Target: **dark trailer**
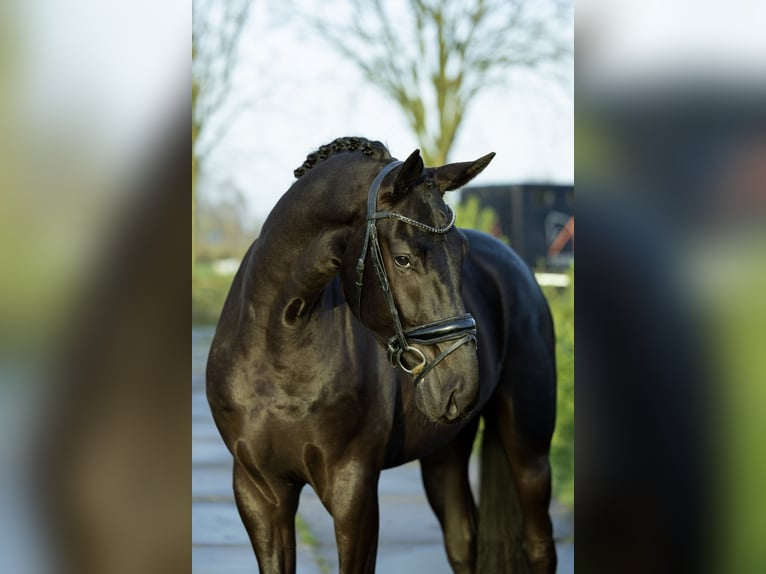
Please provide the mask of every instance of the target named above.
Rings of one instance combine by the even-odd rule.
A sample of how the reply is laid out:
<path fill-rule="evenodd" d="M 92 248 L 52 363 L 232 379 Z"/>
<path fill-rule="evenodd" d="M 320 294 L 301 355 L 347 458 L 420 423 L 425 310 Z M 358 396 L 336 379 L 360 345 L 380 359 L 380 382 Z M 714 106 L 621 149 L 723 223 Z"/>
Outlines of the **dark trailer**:
<path fill-rule="evenodd" d="M 518 184 L 516 185 L 497 185 L 465 188 L 462 193 L 462 202 L 474 197 L 478 199 L 480 207 L 490 207 L 497 213 L 501 234 L 509 238 L 511 246 L 531 268 L 539 270 L 559 271 L 567 269 L 572 263 L 574 255 L 574 185 L 550 184 Z"/>

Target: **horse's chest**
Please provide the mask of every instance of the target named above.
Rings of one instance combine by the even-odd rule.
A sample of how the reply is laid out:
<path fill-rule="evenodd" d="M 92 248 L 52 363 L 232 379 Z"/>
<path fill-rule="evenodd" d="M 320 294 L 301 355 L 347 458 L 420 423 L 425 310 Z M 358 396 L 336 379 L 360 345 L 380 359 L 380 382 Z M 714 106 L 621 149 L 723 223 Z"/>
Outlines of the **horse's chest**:
<path fill-rule="evenodd" d="M 464 424 L 445 425 L 427 420 L 418 410 L 404 414 L 403 420 L 393 426 L 386 463 L 385 467 L 394 467 L 426 456 L 453 440 L 464 426 Z"/>

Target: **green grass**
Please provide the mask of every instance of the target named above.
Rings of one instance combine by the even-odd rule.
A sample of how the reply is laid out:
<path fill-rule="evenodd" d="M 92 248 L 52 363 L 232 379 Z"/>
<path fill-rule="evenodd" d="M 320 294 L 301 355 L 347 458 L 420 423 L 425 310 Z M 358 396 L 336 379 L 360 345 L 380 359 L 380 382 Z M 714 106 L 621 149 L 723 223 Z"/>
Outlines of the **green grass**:
<path fill-rule="evenodd" d="M 710 480 L 709 522 L 719 543 L 718 556 L 714 557 L 718 571 L 737 574 L 766 573 L 766 547 L 763 542 L 766 528 L 766 460 L 763 443 L 766 432 L 766 361 L 764 357 L 764 326 L 766 322 L 766 308 L 763 297 L 766 292 L 766 267 L 763 256 L 766 245 L 766 235 L 761 231 L 717 253 L 708 266 L 719 266 L 718 277 L 703 298 L 708 322 L 706 346 L 714 356 L 715 386 L 710 390 L 714 403 L 710 407 L 709 430 L 700 435 L 710 439 L 706 453 L 715 464 L 709 465 L 714 472 Z"/>
<path fill-rule="evenodd" d="M 556 427 L 552 441 L 550 454 L 553 476 L 553 493 L 558 500 L 572 508 L 574 504 L 574 279 L 573 272 L 569 271 L 570 285 L 565 289 L 545 288 L 544 292 L 551 308 L 556 334 L 556 351 L 558 391 L 557 396 L 557 416 Z"/>
<path fill-rule="evenodd" d="M 216 324 L 233 279 L 233 275 L 219 275 L 214 272 L 211 265 L 199 263 L 193 267 L 192 274 L 192 323 L 198 325 L 212 325 Z"/>
<path fill-rule="evenodd" d="M 321 572 L 329 574 L 330 570 L 330 566 L 326 561 L 319 553 L 318 548 L 319 544 L 316 538 L 306 522 L 300 515 L 296 515 L 296 530 L 298 537 L 302 543 L 309 547 L 315 561 Z"/>

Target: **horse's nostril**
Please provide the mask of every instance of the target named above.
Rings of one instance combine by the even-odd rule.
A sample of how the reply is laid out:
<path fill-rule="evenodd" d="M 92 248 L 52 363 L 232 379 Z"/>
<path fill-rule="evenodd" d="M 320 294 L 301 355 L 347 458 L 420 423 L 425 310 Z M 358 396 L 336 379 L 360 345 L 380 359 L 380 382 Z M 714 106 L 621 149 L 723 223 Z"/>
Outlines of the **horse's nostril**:
<path fill-rule="evenodd" d="M 451 420 L 457 418 L 459 415 L 459 410 L 455 398 L 455 394 L 453 391 L 448 402 L 447 413 L 447 418 Z"/>

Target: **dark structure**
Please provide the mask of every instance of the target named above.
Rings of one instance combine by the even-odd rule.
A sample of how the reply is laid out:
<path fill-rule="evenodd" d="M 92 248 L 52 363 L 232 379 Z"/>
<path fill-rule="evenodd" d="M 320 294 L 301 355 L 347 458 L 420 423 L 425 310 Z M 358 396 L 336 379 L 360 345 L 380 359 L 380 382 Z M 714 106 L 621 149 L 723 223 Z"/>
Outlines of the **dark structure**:
<path fill-rule="evenodd" d="M 465 188 L 462 193 L 462 200 L 466 201 L 469 197 L 477 197 L 482 207 L 490 207 L 497 213 L 502 234 L 510 239 L 511 246 L 529 266 L 535 269 L 561 270 L 567 268 L 572 263 L 574 254 L 574 185 L 540 184 L 519 184 L 517 185 L 499 185 Z"/>

